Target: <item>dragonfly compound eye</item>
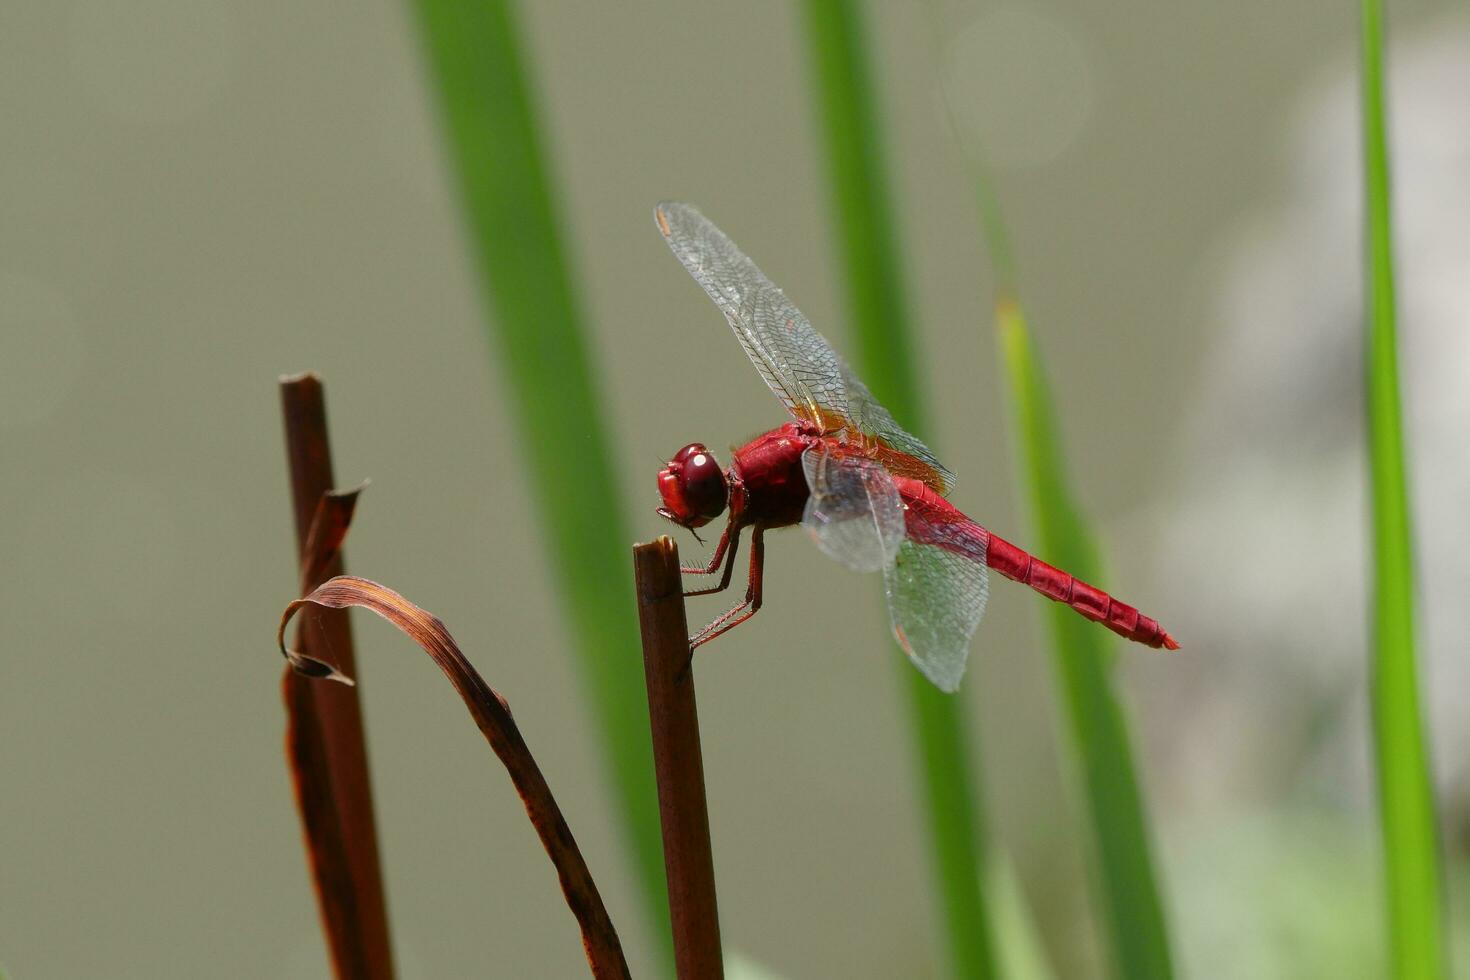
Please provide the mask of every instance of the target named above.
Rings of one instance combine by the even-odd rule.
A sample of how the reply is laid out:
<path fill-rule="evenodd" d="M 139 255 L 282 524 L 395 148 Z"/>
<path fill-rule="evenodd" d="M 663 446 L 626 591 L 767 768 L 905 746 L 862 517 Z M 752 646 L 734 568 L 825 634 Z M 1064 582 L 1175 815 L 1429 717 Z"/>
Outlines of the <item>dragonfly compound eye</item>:
<path fill-rule="evenodd" d="M 702 444 L 694 443 L 679 450 L 659 476 L 659 489 L 665 505 L 665 516 L 686 527 L 699 527 L 721 514 L 726 507 L 728 494 L 725 477 L 720 465 Z"/>

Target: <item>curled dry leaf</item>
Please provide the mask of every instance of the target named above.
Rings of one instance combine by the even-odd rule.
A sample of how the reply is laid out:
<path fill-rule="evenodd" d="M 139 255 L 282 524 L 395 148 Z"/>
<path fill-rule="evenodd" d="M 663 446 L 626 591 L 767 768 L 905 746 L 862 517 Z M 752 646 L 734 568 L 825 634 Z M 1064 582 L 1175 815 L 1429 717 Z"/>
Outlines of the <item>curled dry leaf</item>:
<path fill-rule="evenodd" d="M 585 952 L 595 978 L 627 978 L 629 974 L 620 942 L 590 873 L 550 789 L 516 726 L 506 701 L 486 683 L 462 653 L 444 624 L 436 617 L 380 583 L 353 576 L 337 576 L 286 607 L 278 632 L 278 645 L 287 659 L 308 671 L 332 667 L 310 657 L 304 662 L 285 647 L 285 631 L 293 615 L 304 606 L 313 605 L 334 609 L 357 607 L 368 609 L 391 622 L 429 654 L 461 696 L 475 722 L 506 769 L 521 798 L 532 823 L 558 873 L 563 894 L 581 928 Z"/>
<path fill-rule="evenodd" d="M 300 592 L 307 593 L 325 578 L 339 558 L 341 547 L 352 521 L 358 497 L 367 486 L 366 482 L 346 490 L 332 490 L 321 495 L 301 550 Z M 300 650 L 288 650 L 283 646 L 283 653 L 293 669 L 308 678 L 330 680 L 352 686 L 355 681 L 326 661 L 311 656 Z"/>

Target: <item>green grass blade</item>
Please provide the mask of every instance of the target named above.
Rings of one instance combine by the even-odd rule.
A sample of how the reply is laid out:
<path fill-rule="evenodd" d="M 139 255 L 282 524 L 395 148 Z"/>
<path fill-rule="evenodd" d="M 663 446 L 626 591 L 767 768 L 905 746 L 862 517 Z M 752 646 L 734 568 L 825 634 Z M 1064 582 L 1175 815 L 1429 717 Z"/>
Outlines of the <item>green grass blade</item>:
<path fill-rule="evenodd" d="M 1055 975 L 1051 968 L 1043 942 L 1035 924 L 1015 870 L 1004 853 L 993 852 L 990 856 L 987 889 L 995 909 L 995 930 L 997 945 L 997 958 L 1001 966 L 998 974 L 1009 980 L 1054 980 Z"/>
<path fill-rule="evenodd" d="M 1112 690 L 1110 668 L 1113 657 L 1111 635 L 1064 607 L 1050 603 L 1054 668 L 1066 717 L 1067 739 L 1082 781 L 1092 839 L 1093 876 L 1114 976 L 1121 978 L 1170 978 L 1173 972 L 1168 933 L 1155 875 L 1147 820 L 1135 772 L 1125 715 Z M 1065 480 L 1059 436 L 1043 370 L 1032 343 L 1019 301 L 1010 239 L 994 185 L 978 155 L 965 154 L 984 236 L 994 266 L 997 294 L 996 325 L 1013 394 L 1013 419 L 1041 556 L 1093 584 L 1102 584 L 1102 563 L 1092 535 L 1072 499 Z M 944 105 L 957 140 L 960 135 L 946 94 Z"/>
<path fill-rule="evenodd" d="M 1364 136 L 1366 242 L 1368 246 L 1366 375 L 1371 493 L 1374 592 L 1371 696 L 1388 903 L 1390 974 L 1401 980 L 1435 980 L 1445 976 L 1437 834 L 1415 661 L 1413 564 L 1411 530 L 1397 368 L 1394 278 L 1385 101 L 1382 0 L 1362 0 L 1362 104 Z"/>
<path fill-rule="evenodd" d="M 1090 824 L 1100 910 L 1111 953 L 1114 977 L 1136 980 L 1171 978 L 1173 971 L 1164 915 L 1155 879 L 1147 821 L 1135 772 L 1125 716 L 1112 688 L 1110 634 L 1060 604 L 1047 603 L 1052 628 L 1054 660 L 1072 752 L 1080 771 Z M 1101 579 L 1098 552 L 1065 484 L 1058 432 L 1044 375 L 1018 304 L 1002 299 L 997 312 L 1000 340 L 1013 393 L 1013 411 L 1041 557 L 1096 585 Z"/>
<path fill-rule="evenodd" d="M 922 434 L 925 430 L 916 384 L 908 317 L 898 259 L 897 237 L 887 199 L 879 132 L 859 12 L 849 0 L 807 0 L 805 14 L 819 112 L 824 128 L 847 286 L 849 311 L 856 330 L 859 372 L 875 394 L 902 424 Z M 980 978 L 996 977 L 993 940 L 983 884 L 981 815 L 971 776 L 963 702 L 936 690 L 900 659 L 918 749 L 931 843 L 952 966 L 957 977 Z"/>
<path fill-rule="evenodd" d="M 648 720 L 627 547 L 629 541 L 608 439 L 598 420 L 606 417 L 589 363 L 579 307 L 560 238 L 551 185 L 514 21 L 508 0 L 417 0 L 416 6 L 466 219 L 491 313 L 491 335 L 509 387 L 514 415 L 552 565 L 571 618 L 583 675 L 621 805 L 622 826 L 636 860 L 649 916 L 661 947 L 668 943 L 668 914 Z"/>

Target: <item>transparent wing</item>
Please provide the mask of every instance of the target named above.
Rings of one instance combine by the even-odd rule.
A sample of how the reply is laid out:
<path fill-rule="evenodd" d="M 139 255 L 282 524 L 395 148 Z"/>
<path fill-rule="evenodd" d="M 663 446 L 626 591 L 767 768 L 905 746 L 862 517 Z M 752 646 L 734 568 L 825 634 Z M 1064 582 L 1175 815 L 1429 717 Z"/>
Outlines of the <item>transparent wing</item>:
<path fill-rule="evenodd" d="M 921 441 L 901 428 L 801 312 L 721 230 L 690 205 L 666 201 L 655 208 L 656 223 L 672 251 L 724 314 L 761 376 L 794 417 L 813 422 L 825 432 L 860 434 L 866 451 L 896 474 L 918 479 L 945 496 L 954 488 L 954 477 Z"/>
<path fill-rule="evenodd" d="M 932 452 L 921 440 L 904 430 L 891 415 L 871 394 L 864 384 L 842 363 L 848 397 L 849 417 L 857 429 L 879 441 L 873 456 L 895 474 L 920 480 L 942 495 L 947 496 L 955 486 L 955 475 L 939 462 Z"/>
<path fill-rule="evenodd" d="M 840 358 L 800 311 L 723 232 L 690 205 L 664 201 L 655 208 L 656 223 L 672 251 L 724 314 L 763 379 L 794 416 L 822 425 L 824 429 L 840 427 L 847 419 L 847 401 Z"/>
<path fill-rule="evenodd" d="M 988 595 L 988 575 L 985 561 L 986 535 L 947 533 L 952 529 L 927 527 L 921 540 L 905 538 L 892 565 L 885 572 L 885 586 L 895 638 L 920 671 L 939 688 L 947 693 L 957 690 L 966 666 L 970 640 L 984 614 Z"/>
<path fill-rule="evenodd" d="M 868 572 L 886 569 L 898 554 L 905 535 L 904 506 L 890 474 L 881 464 L 864 456 L 839 453 L 830 444 L 823 443 L 806 450 L 802 459 L 810 493 L 801 522 L 823 553 L 856 571 Z"/>

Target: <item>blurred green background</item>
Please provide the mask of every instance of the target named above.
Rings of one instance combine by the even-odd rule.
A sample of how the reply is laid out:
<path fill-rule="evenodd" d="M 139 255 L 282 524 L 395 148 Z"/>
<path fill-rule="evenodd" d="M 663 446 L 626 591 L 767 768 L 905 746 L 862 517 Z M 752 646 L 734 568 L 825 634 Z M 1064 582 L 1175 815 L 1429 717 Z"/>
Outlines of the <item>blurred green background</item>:
<path fill-rule="evenodd" d="M 493 355 L 411 13 L 405 6 L 83 0 L 8 4 L 0 31 L 0 544 L 5 652 L 0 694 L 0 959 L 15 977 L 327 976 L 286 773 L 272 628 L 296 581 L 275 377 L 310 368 L 325 376 L 339 482 L 372 478 L 348 546 L 348 570 L 384 581 L 442 617 L 489 681 L 507 696 L 597 876 L 639 976 L 655 963 L 613 813 Z M 1027 545 L 971 187 L 940 107 L 945 85 L 964 132 L 993 162 L 1034 335 L 1046 356 L 1077 495 L 1101 530 L 1113 592 L 1161 619 L 1186 647 L 1170 658 L 1130 648 L 1119 659 L 1180 973 L 1201 977 L 1379 976 L 1381 915 L 1363 687 L 1364 627 L 1354 7 L 1289 3 L 1093 6 L 1068 3 L 871 4 L 867 19 L 935 449 L 962 478 L 955 502 L 998 533 Z M 639 539 L 659 533 L 653 473 L 684 442 L 734 445 L 782 419 L 718 315 L 666 252 L 649 215 L 659 198 L 694 201 L 748 251 L 840 348 L 850 350 L 801 19 L 792 6 L 668 4 L 523 4 L 519 23 L 621 481 Z M 725 944 L 787 977 L 941 977 L 944 963 L 885 616 L 876 590 L 787 531 L 768 542 L 767 605 L 756 620 L 700 654 L 701 719 Z M 1470 168 L 1470 22 L 1456 5 L 1418 0 L 1393 7 L 1391 77 L 1400 196 L 1404 374 L 1423 573 L 1424 675 L 1460 948 L 1470 816 L 1463 650 L 1467 469 Z M 394 936 L 404 978 L 481 975 L 490 954 L 513 976 L 573 977 L 585 971 L 574 926 L 514 793 L 435 671 L 388 628 L 364 620 L 356 631 Z M 1013 859 L 1055 976 L 1100 976 L 1075 792 L 1060 749 L 1038 597 L 998 580 L 965 685 L 993 835 Z"/>

